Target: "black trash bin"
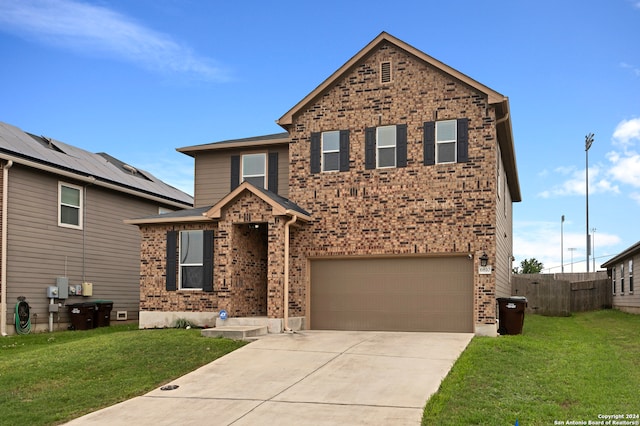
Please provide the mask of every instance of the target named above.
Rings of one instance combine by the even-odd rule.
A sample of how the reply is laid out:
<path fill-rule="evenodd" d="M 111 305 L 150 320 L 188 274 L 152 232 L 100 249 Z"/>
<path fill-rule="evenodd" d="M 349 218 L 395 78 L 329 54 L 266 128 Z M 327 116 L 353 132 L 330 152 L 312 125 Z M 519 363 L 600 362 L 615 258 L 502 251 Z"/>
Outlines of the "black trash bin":
<path fill-rule="evenodd" d="M 111 313 L 113 306 L 113 302 L 109 300 L 96 300 L 94 302 L 96 306 L 94 321 L 95 327 L 106 327 L 110 326 L 110 319 Z"/>
<path fill-rule="evenodd" d="M 526 297 L 520 296 L 514 296 L 506 298 L 499 298 L 497 299 L 499 310 L 499 323 L 498 334 L 516 335 L 522 333 L 525 313 L 525 309 L 527 306 L 527 301 Z"/>
<path fill-rule="evenodd" d="M 94 318 L 96 310 L 96 304 L 92 302 L 85 302 L 83 303 L 79 303 L 68 305 L 67 304 L 70 317 L 71 326 L 70 328 L 74 330 L 87 330 L 95 328 L 94 322 Z"/>

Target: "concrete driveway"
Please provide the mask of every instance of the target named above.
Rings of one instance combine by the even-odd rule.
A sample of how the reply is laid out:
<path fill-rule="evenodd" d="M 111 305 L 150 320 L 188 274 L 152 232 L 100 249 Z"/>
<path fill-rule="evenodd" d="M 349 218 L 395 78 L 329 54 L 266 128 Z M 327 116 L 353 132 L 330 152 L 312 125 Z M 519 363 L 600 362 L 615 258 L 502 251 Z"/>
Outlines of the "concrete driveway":
<path fill-rule="evenodd" d="M 471 340 L 473 334 L 324 331 L 303 331 L 293 334 L 268 335 L 172 382 L 179 387 L 174 390 L 156 389 L 144 395 L 73 420 L 69 425 L 118 425 L 122 424 L 155 425 L 354 425 L 419 425 L 426 401 L 437 389 L 455 361 Z"/>

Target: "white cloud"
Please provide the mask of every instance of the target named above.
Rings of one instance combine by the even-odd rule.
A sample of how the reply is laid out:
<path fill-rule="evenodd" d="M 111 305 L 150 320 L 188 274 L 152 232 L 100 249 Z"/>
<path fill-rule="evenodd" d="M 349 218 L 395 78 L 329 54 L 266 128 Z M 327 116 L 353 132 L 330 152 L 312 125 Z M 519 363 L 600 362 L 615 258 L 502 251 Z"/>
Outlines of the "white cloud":
<path fill-rule="evenodd" d="M 636 118 L 628 120 L 622 120 L 616 127 L 613 134 L 612 139 L 614 145 L 622 146 L 624 148 L 634 144 L 636 142 L 640 142 L 640 118 Z"/>
<path fill-rule="evenodd" d="M 633 65 L 629 64 L 625 62 L 621 62 L 620 65 L 621 68 L 630 70 L 635 76 L 640 77 L 640 68 L 637 67 Z"/>
<path fill-rule="evenodd" d="M 197 55 L 190 48 L 175 41 L 168 35 L 149 29 L 130 18 L 105 7 L 88 4 L 73 0 L 0 0 L 0 30 L 25 37 L 34 38 L 40 42 L 87 54 L 99 54 L 108 55 L 134 63 L 147 69 L 163 72 L 186 74 L 192 77 L 209 81 L 220 81 L 226 78 L 224 71 L 214 65 L 211 60 Z"/>
<path fill-rule="evenodd" d="M 584 169 L 579 170 L 571 167 L 560 167 L 554 170 L 557 174 L 564 176 L 569 176 L 569 178 L 547 190 L 538 193 L 538 197 L 547 198 L 562 196 L 581 195 L 585 195 L 586 191 L 586 178 Z M 620 193 L 619 187 L 611 182 L 606 176 L 602 176 L 602 168 L 599 164 L 589 168 L 589 190 L 590 194 L 603 193 Z"/>
<path fill-rule="evenodd" d="M 545 272 L 557 273 L 561 271 L 562 259 L 565 272 L 570 272 L 573 254 L 574 272 L 586 271 L 585 258 L 586 237 L 584 233 L 567 232 L 572 226 L 571 221 L 565 221 L 564 226 L 564 234 L 561 230 L 560 217 L 557 222 L 530 221 L 526 222 L 514 221 L 514 236 L 513 249 L 516 260 L 513 266 L 519 266 L 522 260 L 534 258 L 543 263 Z M 621 239 L 616 235 L 596 232 L 594 239 L 594 251 L 597 257 L 601 253 L 606 252 L 608 247 L 613 247 L 620 243 Z M 577 250 L 572 252 L 567 249 L 574 248 Z M 598 259 L 596 259 L 596 266 L 599 266 Z"/>
<path fill-rule="evenodd" d="M 617 152 L 611 152 L 606 155 L 607 157 L 612 164 L 612 166 L 608 173 L 613 179 L 622 183 L 630 185 L 634 187 L 640 188 L 640 154 L 633 152 L 627 152 L 622 154 Z"/>

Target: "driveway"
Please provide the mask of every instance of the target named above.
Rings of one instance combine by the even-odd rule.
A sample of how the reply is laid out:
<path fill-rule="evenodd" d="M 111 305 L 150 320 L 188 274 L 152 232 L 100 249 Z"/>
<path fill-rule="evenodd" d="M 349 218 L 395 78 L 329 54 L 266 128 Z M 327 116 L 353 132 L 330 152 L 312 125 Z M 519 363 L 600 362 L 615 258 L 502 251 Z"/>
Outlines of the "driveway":
<path fill-rule="evenodd" d="M 423 408 L 430 395 L 436 392 L 441 382 L 474 335 L 459 333 L 418 333 L 327 331 L 304 331 L 293 334 L 268 335 L 170 383 L 179 387 L 173 390 L 156 389 L 144 395 L 73 420 L 69 425 L 117 425 L 121 424 L 158 425 L 347 425 L 353 424 L 372 425 L 420 425 Z"/>

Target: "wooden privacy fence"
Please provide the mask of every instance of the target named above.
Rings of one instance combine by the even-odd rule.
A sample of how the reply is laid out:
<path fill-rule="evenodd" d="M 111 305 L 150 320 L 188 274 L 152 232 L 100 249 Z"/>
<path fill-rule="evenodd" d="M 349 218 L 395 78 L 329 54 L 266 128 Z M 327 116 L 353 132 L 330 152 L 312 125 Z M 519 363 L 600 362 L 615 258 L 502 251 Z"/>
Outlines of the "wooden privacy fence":
<path fill-rule="evenodd" d="M 573 312 L 587 311 L 612 308 L 612 300 L 611 285 L 605 271 L 587 274 L 517 274 L 512 276 L 512 294 L 518 296 L 526 296 L 528 304 L 525 312 L 549 316 L 568 316 Z"/>

